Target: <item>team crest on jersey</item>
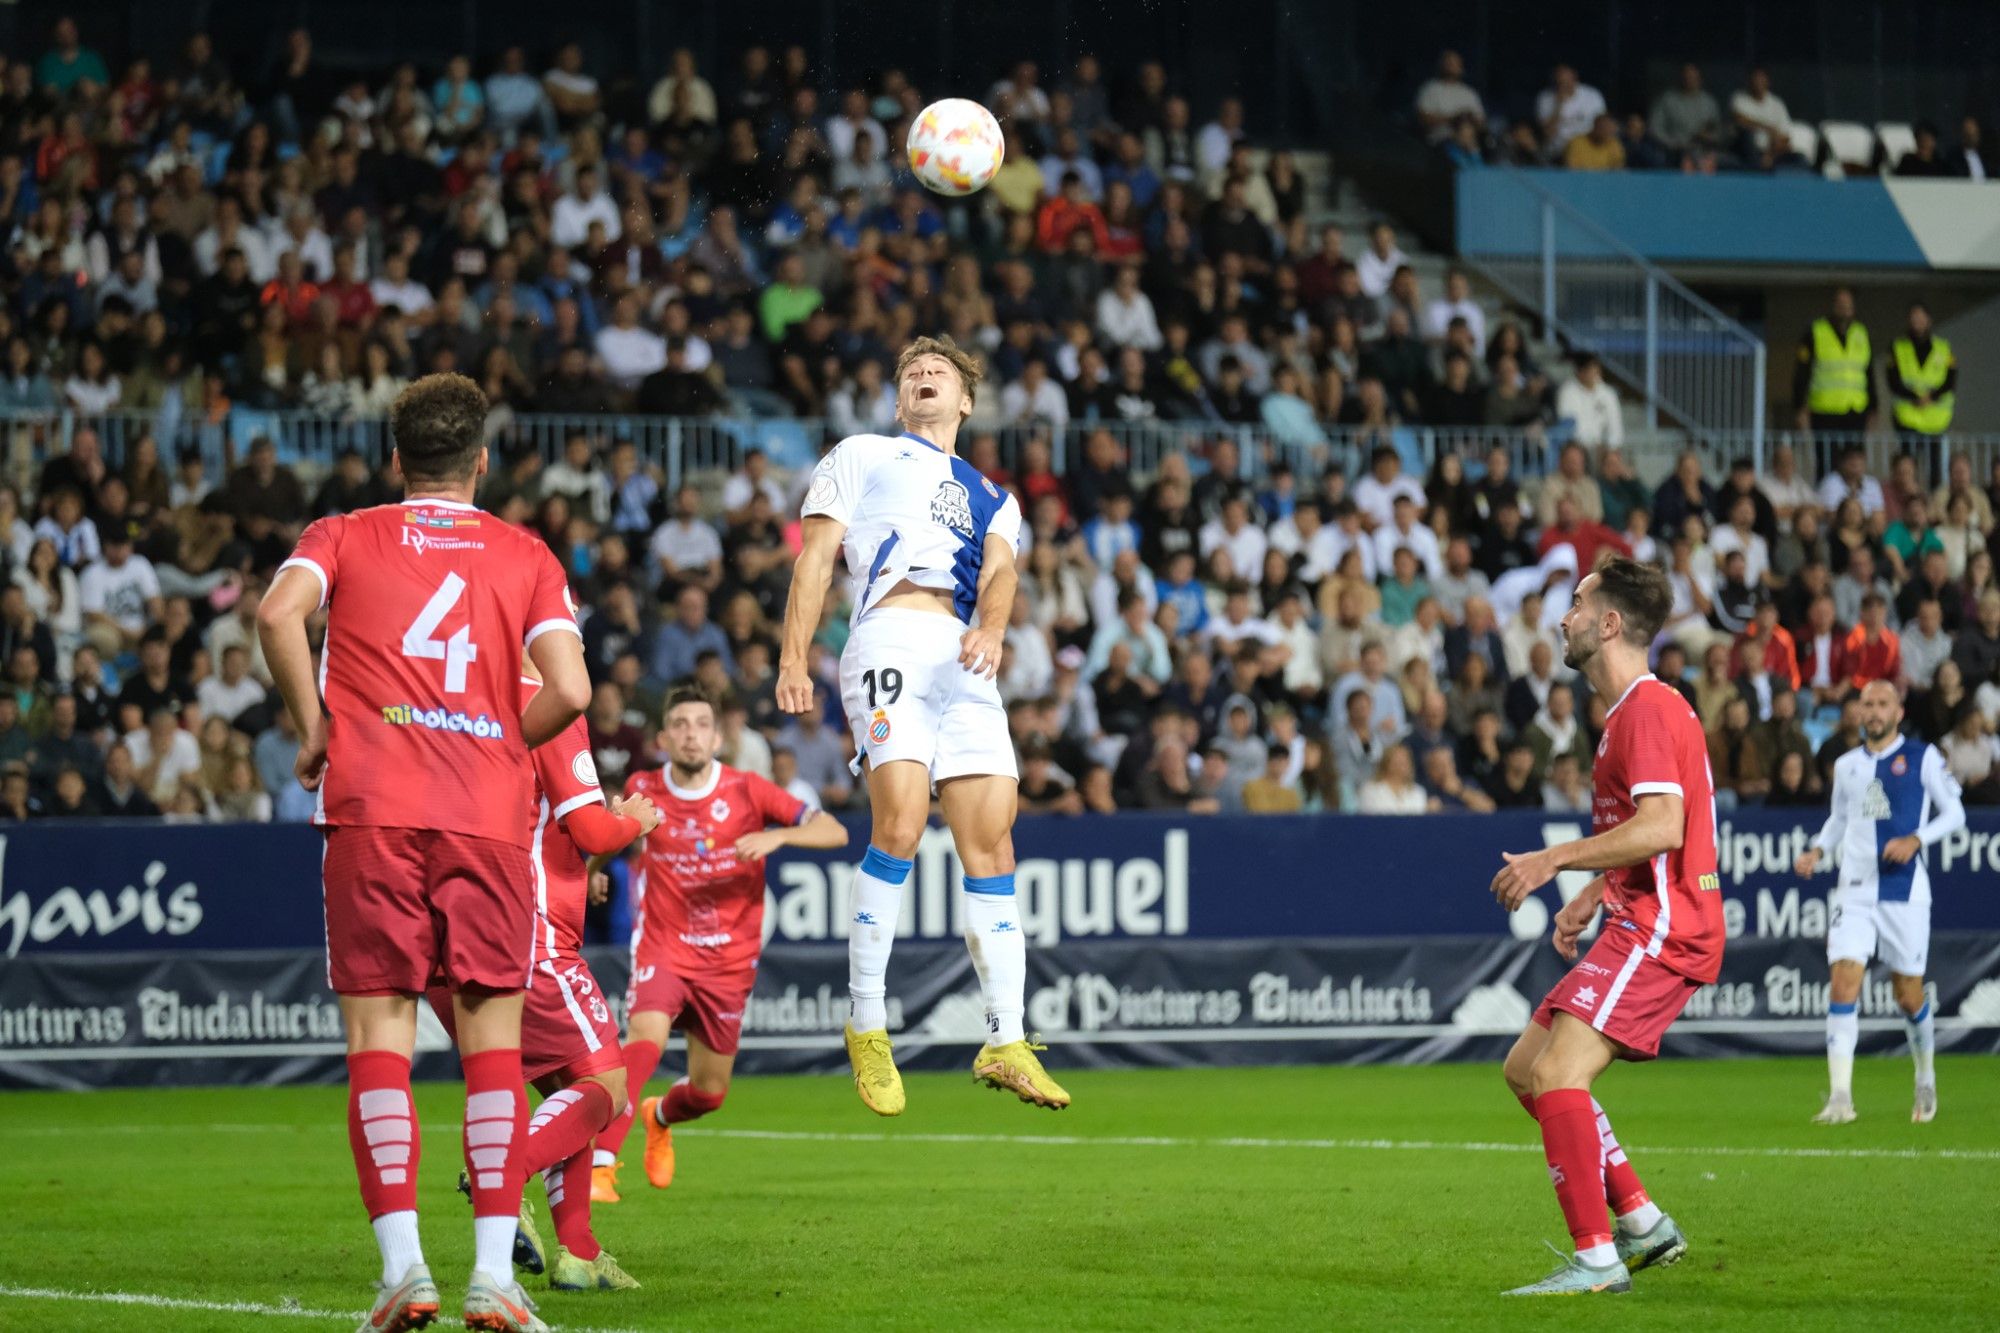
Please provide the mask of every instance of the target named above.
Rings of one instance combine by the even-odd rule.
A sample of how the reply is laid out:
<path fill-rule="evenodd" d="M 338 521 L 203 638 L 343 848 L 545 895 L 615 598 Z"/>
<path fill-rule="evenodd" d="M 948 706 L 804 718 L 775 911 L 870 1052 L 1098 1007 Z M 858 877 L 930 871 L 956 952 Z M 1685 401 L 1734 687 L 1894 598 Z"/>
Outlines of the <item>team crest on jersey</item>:
<path fill-rule="evenodd" d="M 731 808 L 725 799 L 717 797 L 712 803 L 709 809 L 710 818 L 718 823 L 726 820 L 729 816 Z"/>
<path fill-rule="evenodd" d="M 579 751 L 572 762 L 572 774 L 583 787 L 595 789 L 601 785 L 593 756 L 589 750 Z"/>
<path fill-rule="evenodd" d="M 869 726 L 868 733 L 870 741 L 877 745 L 885 744 L 891 736 L 891 724 L 884 711 L 878 709 L 874 714 Z"/>
<path fill-rule="evenodd" d="M 980 479 L 982 486 L 990 498 L 999 499 L 1000 494 L 993 482 L 988 478 L 982 475 Z"/>
<path fill-rule="evenodd" d="M 1892 774 L 1899 777 L 1904 775 L 1908 770 L 1907 756 L 1898 754 L 1890 765 Z"/>
<path fill-rule="evenodd" d="M 1604 758 L 1608 750 L 1609 735 L 1608 730 L 1602 735 L 1596 749 L 1596 757 L 1600 759 Z"/>
<path fill-rule="evenodd" d="M 964 485 L 954 479 L 947 479 L 940 484 L 931 501 L 930 514 L 933 521 L 956 532 L 969 536 L 973 533 L 974 527 L 969 501 L 969 495 Z"/>

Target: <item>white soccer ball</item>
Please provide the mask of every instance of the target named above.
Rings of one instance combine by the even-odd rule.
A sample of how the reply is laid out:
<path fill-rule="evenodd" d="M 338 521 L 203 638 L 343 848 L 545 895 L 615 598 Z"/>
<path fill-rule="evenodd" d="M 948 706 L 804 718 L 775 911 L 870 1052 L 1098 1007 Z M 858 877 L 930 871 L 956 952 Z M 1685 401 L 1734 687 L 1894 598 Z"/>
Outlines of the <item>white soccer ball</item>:
<path fill-rule="evenodd" d="M 917 115 L 908 132 L 906 149 L 909 166 L 921 183 L 934 192 L 949 196 L 967 196 L 985 187 L 999 170 L 1004 156 L 1003 136 L 996 118 L 982 105 L 971 100 L 951 98 L 932 103 Z"/>

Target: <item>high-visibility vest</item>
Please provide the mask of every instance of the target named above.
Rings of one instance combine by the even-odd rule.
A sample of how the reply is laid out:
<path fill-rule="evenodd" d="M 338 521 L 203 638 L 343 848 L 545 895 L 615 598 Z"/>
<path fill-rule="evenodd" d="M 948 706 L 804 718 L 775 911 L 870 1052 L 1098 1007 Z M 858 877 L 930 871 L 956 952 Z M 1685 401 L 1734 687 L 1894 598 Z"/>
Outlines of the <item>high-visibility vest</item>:
<path fill-rule="evenodd" d="M 1913 391 L 1933 393 L 1933 399 L 1927 407 L 1912 400 L 1896 399 L 1894 409 L 1895 418 L 1900 428 L 1917 433 L 1932 435 L 1943 434 L 1949 427 L 1953 413 L 1955 395 L 1935 393 L 1945 382 L 1952 360 L 1949 342 L 1941 337 L 1933 336 L 1928 357 L 1921 363 L 1917 360 L 1913 340 L 1906 336 L 1894 340 L 1893 351 L 1897 370 L 1904 384 Z"/>
<path fill-rule="evenodd" d="M 1868 404 L 1868 376 L 1871 363 L 1871 348 L 1867 330 L 1859 321 L 1851 322 L 1844 346 L 1829 319 L 1821 318 L 1813 323 L 1813 365 L 1809 388 L 1808 407 L 1810 412 L 1821 415 L 1844 415 L 1864 412 Z"/>

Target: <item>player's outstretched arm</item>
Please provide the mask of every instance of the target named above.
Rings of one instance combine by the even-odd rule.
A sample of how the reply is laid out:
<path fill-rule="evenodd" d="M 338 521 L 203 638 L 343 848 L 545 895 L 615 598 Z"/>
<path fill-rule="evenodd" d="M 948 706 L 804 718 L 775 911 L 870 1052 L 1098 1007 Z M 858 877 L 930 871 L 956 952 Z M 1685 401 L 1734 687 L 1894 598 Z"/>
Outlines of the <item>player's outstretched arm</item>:
<path fill-rule="evenodd" d="M 301 743 L 294 769 L 304 790 L 318 790 L 323 773 L 327 750 L 327 726 L 316 682 L 306 622 L 321 604 L 322 589 L 318 577 L 307 568 L 297 565 L 280 569 L 257 611 L 258 636 L 274 681 L 298 731 Z"/>
<path fill-rule="evenodd" d="M 777 826 L 746 835 L 738 840 L 734 850 L 739 860 L 749 862 L 761 861 L 781 847 L 789 846 L 812 850 L 832 850 L 846 846 L 849 840 L 848 830 L 838 820 L 824 811 L 816 811 L 805 823 L 795 826 Z"/>
<path fill-rule="evenodd" d="M 1503 853 L 1504 866 L 1491 883 L 1495 898 L 1510 912 L 1564 869 L 1605 870 L 1639 864 L 1656 855 L 1681 847 L 1685 834 L 1683 800 L 1679 794 L 1652 792 L 1639 796 L 1633 817 L 1601 834 L 1529 853 Z"/>
<path fill-rule="evenodd" d="M 1000 664 L 1002 647 L 1018 584 L 1018 575 L 1013 544 L 1003 537 L 989 534 L 984 541 L 980 576 L 976 596 L 973 626 L 962 636 L 960 665 L 989 679 L 996 677 Z"/>
<path fill-rule="evenodd" d="M 591 687 L 580 636 L 564 628 L 537 634 L 525 649 L 543 683 L 522 712 L 521 723 L 524 742 L 531 750 L 556 737 L 583 713 L 591 699 Z"/>
<path fill-rule="evenodd" d="M 835 561 L 846 526 L 832 517 L 816 514 L 803 518 L 801 551 L 795 562 L 785 612 L 775 702 L 787 714 L 803 714 L 813 706 L 813 685 L 808 668 L 811 643 L 819 624 Z"/>

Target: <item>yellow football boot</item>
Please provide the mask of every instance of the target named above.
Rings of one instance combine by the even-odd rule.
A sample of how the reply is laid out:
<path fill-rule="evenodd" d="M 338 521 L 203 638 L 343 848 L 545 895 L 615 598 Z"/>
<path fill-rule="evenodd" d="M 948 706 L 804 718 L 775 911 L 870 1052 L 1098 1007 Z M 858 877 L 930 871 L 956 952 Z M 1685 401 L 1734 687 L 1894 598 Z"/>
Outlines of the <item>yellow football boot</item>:
<path fill-rule="evenodd" d="M 903 1084 L 894 1062 L 891 1042 L 885 1029 L 876 1029 L 858 1033 L 849 1024 L 845 1028 L 845 1042 L 857 1090 L 866 1107 L 880 1116 L 889 1117 L 901 1115 L 906 1105 Z"/>
<path fill-rule="evenodd" d="M 997 1046 L 983 1046 L 973 1062 L 975 1079 L 994 1089 L 1014 1093 L 1023 1102 L 1054 1110 L 1066 1109 L 1072 1098 L 1043 1068 L 1035 1053 L 1048 1048 L 1024 1040 Z"/>

